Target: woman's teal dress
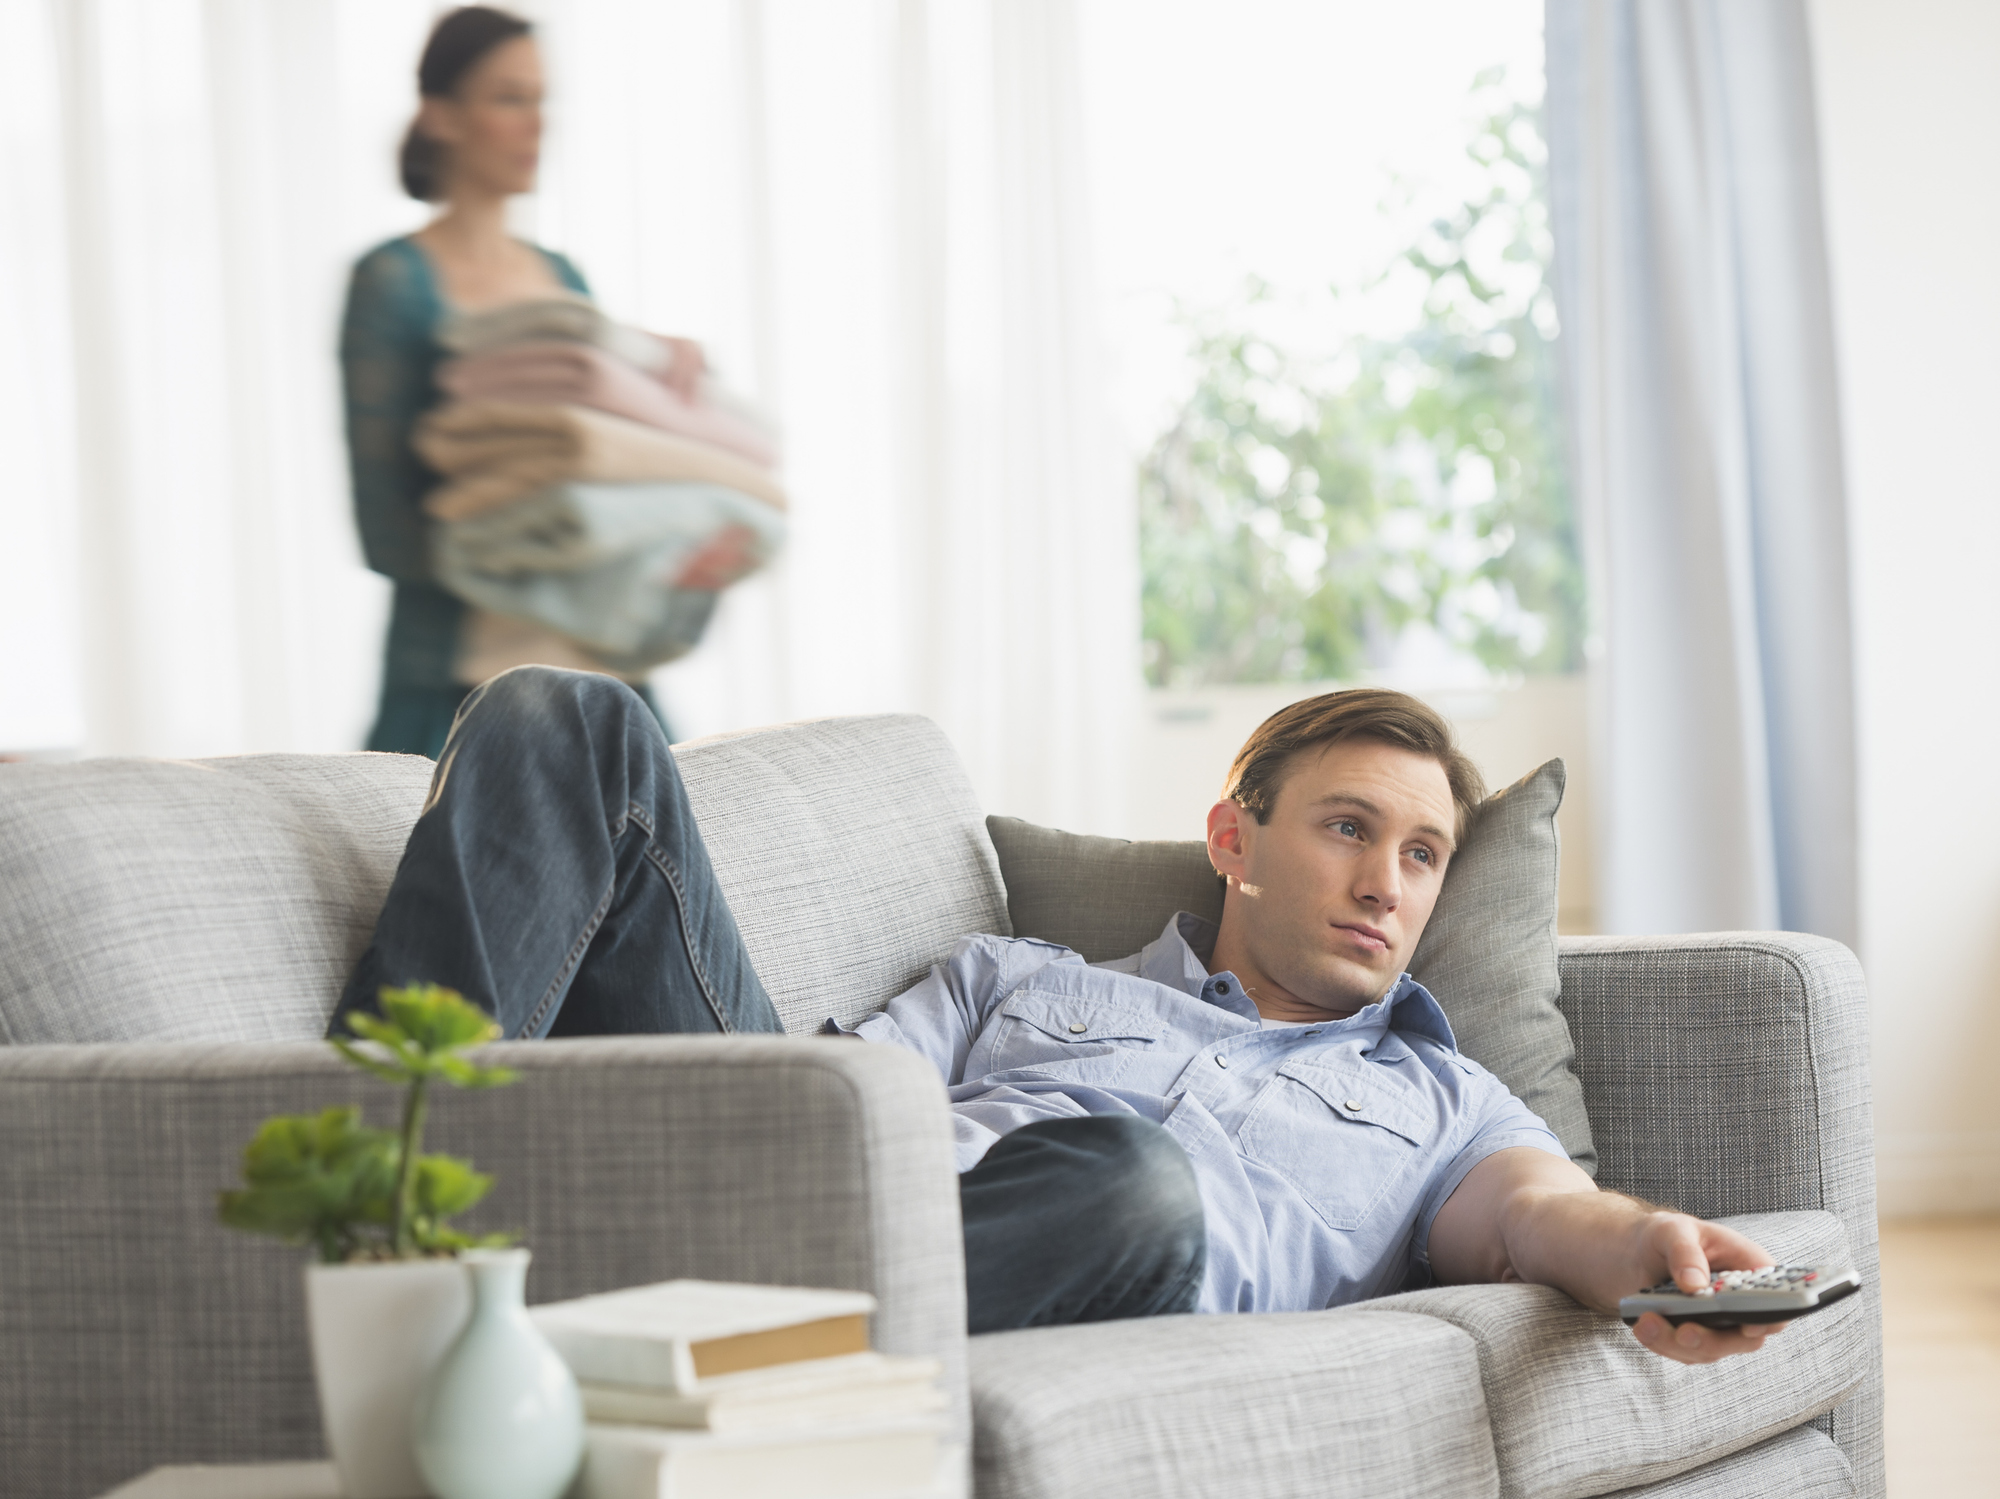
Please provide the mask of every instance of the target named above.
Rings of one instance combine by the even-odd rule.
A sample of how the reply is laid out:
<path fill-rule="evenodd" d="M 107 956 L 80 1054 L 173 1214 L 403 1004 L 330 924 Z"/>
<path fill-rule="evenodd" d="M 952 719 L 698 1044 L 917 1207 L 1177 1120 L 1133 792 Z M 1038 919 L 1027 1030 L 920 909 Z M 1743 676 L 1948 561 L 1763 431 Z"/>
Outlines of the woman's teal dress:
<path fill-rule="evenodd" d="M 418 418 L 443 399 L 433 374 L 446 354 L 435 337 L 447 311 L 429 259 L 411 237 L 401 237 L 377 247 L 359 260 L 353 269 L 342 327 L 341 355 L 355 512 L 367 564 L 395 583 L 377 719 L 366 743 L 370 750 L 438 756 L 469 686 L 454 679 L 467 605 L 433 581 L 422 498 L 442 479 L 416 453 L 410 440 Z M 588 296 L 585 279 L 564 255 L 541 250 L 563 287 Z M 658 713 L 649 691 L 637 689 Z"/>

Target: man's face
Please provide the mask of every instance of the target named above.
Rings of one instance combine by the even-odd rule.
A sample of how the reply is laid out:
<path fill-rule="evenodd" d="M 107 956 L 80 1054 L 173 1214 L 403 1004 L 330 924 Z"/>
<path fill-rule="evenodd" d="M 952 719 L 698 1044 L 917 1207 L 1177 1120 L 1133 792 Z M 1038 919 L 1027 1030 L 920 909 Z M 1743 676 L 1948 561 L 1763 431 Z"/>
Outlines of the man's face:
<path fill-rule="evenodd" d="M 1379 999 L 1405 968 L 1435 904 L 1453 845 L 1454 805 L 1444 769 L 1435 759 L 1378 741 L 1353 739 L 1302 752 L 1288 766 L 1268 822 L 1261 825 L 1233 802 L 1218 803 L 1209 816 L 1209 852 L 1229 884 L 1216 966 L 1234 969 L 1268 1018 L 1307 1020 L 1325 1012 L 1349 1013 Z"/>

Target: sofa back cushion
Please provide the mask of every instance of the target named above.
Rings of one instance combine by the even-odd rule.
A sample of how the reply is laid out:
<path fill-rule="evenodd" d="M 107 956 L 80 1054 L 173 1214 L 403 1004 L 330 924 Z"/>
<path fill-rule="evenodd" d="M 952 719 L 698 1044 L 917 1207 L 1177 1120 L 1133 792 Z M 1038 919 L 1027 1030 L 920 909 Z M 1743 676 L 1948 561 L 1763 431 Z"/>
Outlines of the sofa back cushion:
<path fill-rule="evenodd" d="M 790 1033 L 811 1033 L 830 1016 L 849 1023 L 872 1012 L 919 979 L 965 933 L 1011 934 L 1001 872 L 975 794 L 947 738 L 931 721 L 912 714 L 807 721 L 678 745 L 675 753 L 705 841 L 754 965 Z"/>
<path fill-rule="evenodd" d="M 113 759 L 0 767 L 0 1041 L 15 1044 L 133 1041 L 291 1040 L 320 1036 L 343 982 L 367 941 L 428 785 L 432 762 L 418 757 L 360 754 L 248 756 L 206 761 Z"/>
<path fill-rule="evenodd" d="M 1411 973 L 1439 999 L 1463 1052 L 1488 1068 L 1547 1122 L 1579 1165 L 1594 1172 L 1596 1155 L 1567 1023 L 1555 1003 L 1560 992 L 1556 939 L 1558 845 L 1555 821 L 1566 781 L 1563 763 L 1556 759 L 1487 800 L 1476 811 L 1464 842 L 1452 859 L 1432 916 L 1411 960 Z M 1155 939 L 1176 909 L 1220 921 L 1223 892 L 1202 842 L 1132 842 L 1058 832 L 1008 817 L 987 819 L 1006 883 L 1014 932 L 1071 946 L 1093 963 L 1127 955 Z"/>
<path fill-rule="evenodd" d="M 203 761 L 109 760 L 0 767 L 0 1043 L 313 1039 L 321 1035 L 348 974 L 366 944 L 430 782 L 433 763 L 420 757 L 362 754 L 245 756 Z M 970 785 L 943 733 L 919 716 L 883 716 L 798 723 L 695 742 L 675 749 L 698 820 L 754 964 L 791 1032 L 813 1031 L 830 1014 L 849 1022 L 881 1006 L 970 931 L 1010 931 L 997 861 Z"/>

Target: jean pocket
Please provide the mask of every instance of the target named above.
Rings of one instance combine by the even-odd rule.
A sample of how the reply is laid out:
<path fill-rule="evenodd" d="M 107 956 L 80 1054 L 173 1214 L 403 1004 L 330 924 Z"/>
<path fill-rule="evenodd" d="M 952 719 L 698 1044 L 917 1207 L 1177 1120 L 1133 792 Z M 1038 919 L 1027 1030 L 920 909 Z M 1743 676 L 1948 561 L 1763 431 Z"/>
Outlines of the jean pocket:
<path fill-rule="evenodd" d="M 1262 1090 L 1238 1134 L 1242 1155 L 1282 1176 L 1331 1228 L 1354 1231 L 1370 1219 L 1389 1191 L 1422 1163 L 1439 1131 L 1438 1115 L 1428 1099 L 1414 1097 L 1400 1070 L 1359 1062 L 1345 1064 L 1288 1062 Z"/>

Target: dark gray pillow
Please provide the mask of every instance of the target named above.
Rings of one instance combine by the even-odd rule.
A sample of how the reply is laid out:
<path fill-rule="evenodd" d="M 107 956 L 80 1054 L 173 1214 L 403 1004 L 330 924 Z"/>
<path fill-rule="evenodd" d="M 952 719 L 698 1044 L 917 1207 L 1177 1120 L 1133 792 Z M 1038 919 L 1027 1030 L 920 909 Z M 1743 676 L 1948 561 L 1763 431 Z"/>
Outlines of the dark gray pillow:
<path fill-rule="evenodd" d="M 1551 1126 L 1575 1162 L 1594 1175 L 1596 1154 L 1567 1024 L 1556 1003 L 1560 990 L 1556 941 L 1559 849 L 1555 821 L 1565 786 L 1565 764 L 1555 759 L 1482 803 L 1450 865 L 1437 905 L 1412 959 L 1411 974 L 1439 999 L 1463 1052 L 1489 1069 Z M 1063 944 L 1093 962 L 1129 955 L 1155 938 L 1175 909 L 1220 920 L 1223 890 L 1200 841 L 1137 842 L 1065 833 L 1007 817 L 989 816 L 986 823 L 999 857 L 1014 933 Z"/>

